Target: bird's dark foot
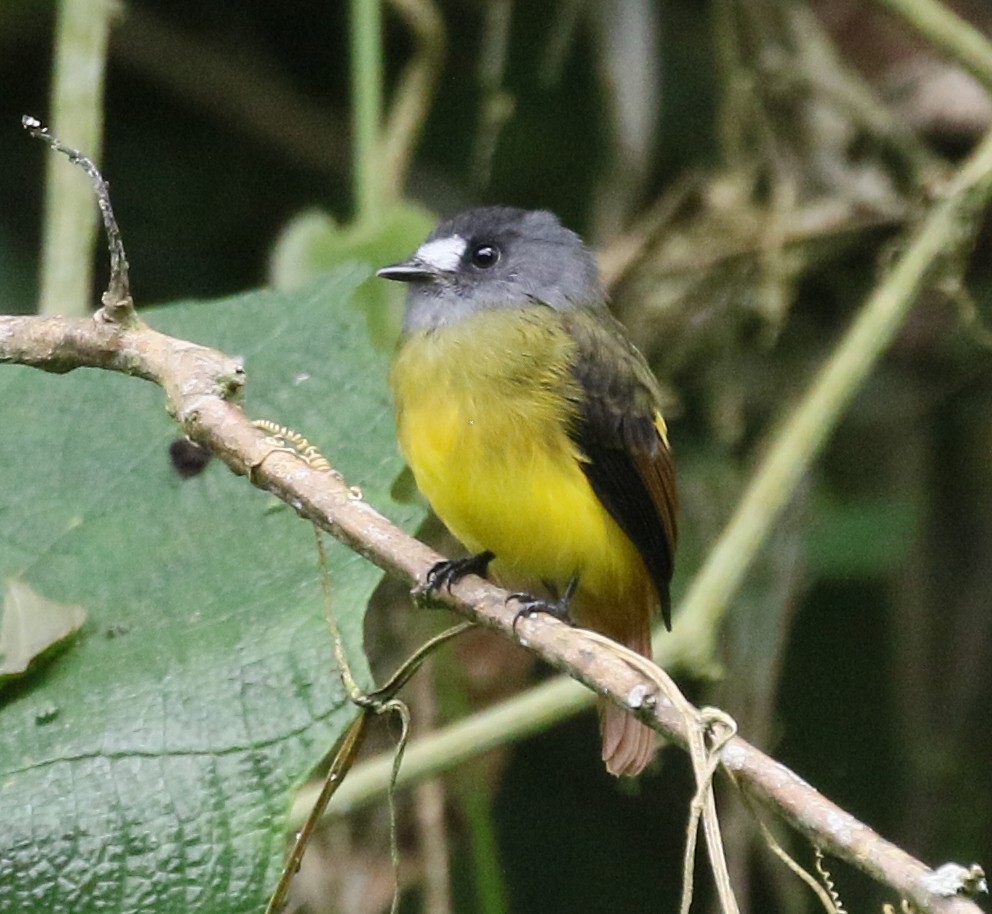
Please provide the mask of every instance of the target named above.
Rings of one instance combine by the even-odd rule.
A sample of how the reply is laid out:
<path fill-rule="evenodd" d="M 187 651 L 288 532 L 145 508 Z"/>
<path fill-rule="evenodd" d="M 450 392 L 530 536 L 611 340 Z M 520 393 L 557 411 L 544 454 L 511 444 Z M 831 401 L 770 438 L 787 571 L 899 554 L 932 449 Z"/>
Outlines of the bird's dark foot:
<path fill-rule="evenodd" d="M 436 593 L 443 588 L 450 592 L 452 586 L 469 574 L 475 574 L 483 578 L 487 575 L 489 563 L 496 557 L 494 553 L 487 550 L 472 556 L 439 562 L 428 571 L 423 591 L 430 593 Z"/>
<path fill-rule="evenodd" d="M 569 625 L 573 624 L 570 608 L 571 602 L 578 585 L 578 577 L 570 581 L 564 594 L 560 597 L 556 595 L 549 599 L 541 599 L 524 592 L 513 593 L 508 597 L 507 602 L 513 601 L 520 603 L 520 608 L 514 616 L 512 627 L 515 635 L 517 625 L 520 620 L 539 613 L 547 614 Z M 550 591 L 555 589 L 549 586 Z"/>

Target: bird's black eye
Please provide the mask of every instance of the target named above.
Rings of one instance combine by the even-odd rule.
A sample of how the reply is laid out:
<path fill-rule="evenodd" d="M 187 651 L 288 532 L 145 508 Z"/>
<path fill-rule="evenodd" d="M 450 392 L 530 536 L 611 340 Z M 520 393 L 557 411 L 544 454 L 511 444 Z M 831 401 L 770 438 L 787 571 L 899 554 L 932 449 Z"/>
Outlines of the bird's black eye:
<path fill-rule="evenodd" d="M 471 260 L 473 265 L 481 269 L 487 269 L 492 267 L 498 262 L 500 255 L 499 249 L 491 244 L 479 244 L 472 249 L 471 256 Z"/>

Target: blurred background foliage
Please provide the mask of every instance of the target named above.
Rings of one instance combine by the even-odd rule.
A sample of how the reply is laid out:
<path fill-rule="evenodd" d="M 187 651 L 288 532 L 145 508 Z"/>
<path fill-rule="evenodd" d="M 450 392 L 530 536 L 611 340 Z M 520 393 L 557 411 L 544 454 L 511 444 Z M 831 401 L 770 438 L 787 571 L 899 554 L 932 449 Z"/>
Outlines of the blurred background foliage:
<path fill-rule="evenodd" d="M 655 366 L 671 398 L 672 435 L 679 462 L 684 534 L 677 584 L 681 591 L 721 528 L 767 439 L 801 392 L 953 165 L 992 122 L 989 91 L 876 5 L 850 0 L 529 0 L 439 0 L 433 8 L 446 36 L 429 111 L 403 193 L 426 213 L 445 214 L 479 202 L 550 208 L 599 248 L 615 307 Z M 717 634 L 716 654 L 679 677 L 697 701 L 721 705 L 738 719 L 742 733 L 890 839 L 932 864 L 992 860 L 989 702 L 992 690 L 992 292 L 987 228 L 967 266 L 968 288 L 938 282 L 924 295 L 789 507 Z M 138 305 L 238 292 L 320 266 L 320 238 L 332 260 L 363 244 L 358 227 L 335 248 L 328 225 L 348 226 L 354 216 L 348 4 L 135 0 L 122 6 L 109 39 L 102 162 L 126 242 Z M 600 769 L 593 716 L 586 714 L 412 795 L 404 804 L 404 911 L 670 911 L 676 905 L 690 776 L 685 758 L 672 750 L 637 784 L 615 783 Z M 20 115 L 47 113 L 56 5 L 35 0 L 3 0 L 0 9 L 0 297 L 4 312 L 36 309 L 45 156 L 20 130 Z M 327 831 L 299 880 L 299 902 L 309 911 L 385 911 L 391 888 L 382 808 Z M 501 697 L 534 678 L 529 657 L 481 635 L 432 664 L 441 692 L 414 685 L 420 729 Z M 740 897 L 750 911 L 808 911 L 815 905 L 762 847 L 752 822 L 727 792 L 725 826 Z M 406 23 L 430 7 L 422 0 L 383 4 L 386 98 L 400 90 L 419 45 Z M 405 612 L 366 624 L 372 665 L 386 665 L 410 643 Z M 885 894 L 849 869 L 834 874 L 850 910 L 878 910 Z M 992 14 L 985 0 L 958 0 L 954 8 L 988 36 Z M 430 220 L 409 209 L 396 232 L 416 238 Z M 97 253 L 93 302 L 105 280 L 105 259 Z"/>

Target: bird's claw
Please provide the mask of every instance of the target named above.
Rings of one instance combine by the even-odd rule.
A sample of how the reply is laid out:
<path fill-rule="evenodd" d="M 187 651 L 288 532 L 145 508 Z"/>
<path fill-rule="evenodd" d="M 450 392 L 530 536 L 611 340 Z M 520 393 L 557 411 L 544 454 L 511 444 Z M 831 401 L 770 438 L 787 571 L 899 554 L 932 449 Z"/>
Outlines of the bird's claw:
<path fill-rule="evenodd" d="M 436 593 L 443 588 L 450 593 L 452 586 L 469 574 L 475 574 L 485 578 L 488 571 L 488 565 L 495 557 L 492 552 L 486 551 L 471 556 L 438 562 L 427 572 L 423 589 L 426 593 Z"/>
<path fill-rule="evenodd" d="M 524 592 L 512 593 L 507 599 L 507 603 L 512 601 L 520 603 L 520 608 L 514 616 L 512 624 L 512 629 L 515 635 L 519 620 L 541 613 L 546 614 L 566 624 L 573 624 L 570 607 L 571 601 L 575 588 L 574 582 L 569 585 L 563 597 L 550 599 L 541 599 Z"/>

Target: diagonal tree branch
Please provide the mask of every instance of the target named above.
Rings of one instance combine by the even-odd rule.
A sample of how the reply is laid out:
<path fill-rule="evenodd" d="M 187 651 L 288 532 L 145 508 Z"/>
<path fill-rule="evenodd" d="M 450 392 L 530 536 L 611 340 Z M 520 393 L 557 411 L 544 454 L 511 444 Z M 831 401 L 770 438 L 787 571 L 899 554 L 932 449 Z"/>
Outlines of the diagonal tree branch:
<path fill-rule="evenodd" d="M 162 334 L 142 324 L 124 329 L 97 313 L 92 319 L 0 317 L 0 362 L 17 363 L 59 373 L 86 366 L 116 371 L 150 380 L 164 387 L 170 411 L 188 435 L 254 484 L 271 493 L 388 572 L 418 587 L 440 555 L 400 530 L 363 500 L 338 473 L 306 465 L 297 455 L 277 449 L 230 398 L 243 386 L 241 362 L 214 350 Z M 742 739 L 734 737 L 722 751 L 723 764 L 749 794 L 767 804 L 827 852 L 855 865 L 932 914 L 977 914 L 979 908 L 964 898 L 941 897 L 929 888 L 934 872 L 825 798 L 796 775 Z M 648 679 L 579 630 L 542 617 L 523 619 L 513 631 L 514 609 L 506 607 L 507 592 L 477 578 L 469 578 L 437 597 L 438 601 L 509 638 L 517 638 L 546 661 L 613 701 L 634 709 L 642 719 L 683 748 L 689 743 L 688 722 Z"/>
<path fill-rule="evenodd" d="M 128 298 L 106 295 L 103 308 L 91 318 L 0 317 L 0 362 L 16 363 L 62 374 L 80 366 L 112 370 L 154 381 L 164 389 L 169 409 L 189 437 L 225 462 L 231 470 L 273 494 L 386 571 L 420 587 L 440 555 L 400 530 L 364 501 L 339 474 L 275 447 L 232 399 L 244 385 L 241 361 L 205 347 L 156 332 L 136 318 Z M 919 910 L 935 914 L 978 914 L 976 904 L 956 895 L 967 871 L 931 870 L 818 793 L 802 779 L 737 736 L 721 749 L 722 764 L 748 793 L 776 811 L 823 850 L 854 865 L 890 887 Z M 701 717 L 682 713 L 656 683 L 585 632 L 542 617 L 525 619 L 514 629 L 515 610 L 507 607 L 507 592 L 477 578 L 468 578 L 435 599 L 508 638 L 518 640 L 552 665 L 634 713 L 672 741 L 686 748 Z M 977 216 L 992 195 L 992 135 L 988 136 L 960 171 L 875 296 L 912 299 L 942 260 L 969 243 Z M 807 464 L 826 431 L 804 421 L 799 429 L 807 439 L 794 456 Z M 877 330 L 891 332 L 901 310 L 896 309 Z M 735 565 L 734 584 L 744 575 L 744 568 Z M 772 522 L 770 518 L 753 536 L 762 536 Z M 727 587 L 718 589 L 717 599 L 727 599 Z M 784 486 L 796 476 L 790 469 Z"/>

